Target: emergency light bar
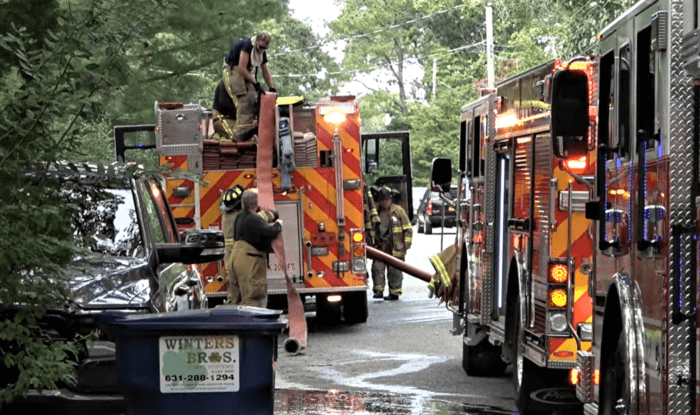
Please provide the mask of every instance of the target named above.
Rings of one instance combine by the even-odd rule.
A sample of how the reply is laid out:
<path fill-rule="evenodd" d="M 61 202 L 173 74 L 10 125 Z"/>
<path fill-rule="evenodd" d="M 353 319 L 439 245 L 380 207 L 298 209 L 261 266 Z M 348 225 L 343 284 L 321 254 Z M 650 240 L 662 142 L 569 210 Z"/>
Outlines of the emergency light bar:
<path fill-rule="evenodd" d="M 338 104 L 320 106 L 319 111 L 319 115 L 325 115 L 334 112 L 338 112 L 344 114 L 355 114 L 355 106 L 350 104 L 336 103 Z"/>

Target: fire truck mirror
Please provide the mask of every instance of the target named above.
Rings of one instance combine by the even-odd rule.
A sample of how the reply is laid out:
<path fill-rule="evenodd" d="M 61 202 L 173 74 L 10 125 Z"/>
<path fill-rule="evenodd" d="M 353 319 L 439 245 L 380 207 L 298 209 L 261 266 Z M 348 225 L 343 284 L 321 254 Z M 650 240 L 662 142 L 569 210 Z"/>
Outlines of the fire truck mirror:
<path fill-rule="evenodd" d="M 159 262 L 164 264 L 178 262 L 185 264 L 205 263 L 219 261 L 224 258 L 224 232 L 206 229 L 188 229 L 183 232 L 181 239 L 179 243 L 160 243 L 156 244 L 156 249 Z"/>
<path fill-rule="evenodd" d="M 432 190 L 445 192 L 449 192 L 450 190 L 452 178 L 452 172 L 451 159 L 437 157 L 432 160 L 431 168 L 430 183 Z"/>
<path fill-rule="evenodd" d="M 561 158 L 579 158 L 587 155 L 588 148 L 588 134 L 589 126 L 588 109 L 589 101 L 588 78 L 585 72 L 577 70 L 562 70 L 554 74 L 552 81 L 551 114 L 551 132 L 555 157 Z"/>
<path fill-rule="evenodd" d="M 608 209 L 605 213 L 605 234 L 601 246 L 602 253 L 607 256 L 611 256 L 615 257 L 625 255 L 629 252 L 629 247 L 630 243 L 629 236 L 629 216 L 626 211 L 619 209 Z"/>

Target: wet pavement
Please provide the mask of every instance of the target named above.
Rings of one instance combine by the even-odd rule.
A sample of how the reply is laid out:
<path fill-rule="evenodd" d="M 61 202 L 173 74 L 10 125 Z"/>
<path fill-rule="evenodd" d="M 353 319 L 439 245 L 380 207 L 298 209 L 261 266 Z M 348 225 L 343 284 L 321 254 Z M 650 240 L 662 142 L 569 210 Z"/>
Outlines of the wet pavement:
<path fill-rule="evenodd" d="M 429 397 L 412 394 L 380 393 L 376 392 L 347 392 L 336 390 L 323 391 L 278 389 L 275 395 L 275 414 L 280 415 L 313 414 L 356 414 L 360 415 L 373 414 L 409 414 L 432 415 L 510 415 L 515 412 L 499 408 L 457 403 L 441 399 L 437 396 Z"/>
<path fill-rule="evenodd" d="M 462 367 L 462 338 L 451 334 L 453 323 L 452 313 L 434 299 L 428 298 L 427 283 L 405 275 L 403 283 L 403 294 L 398 302 L 372 298 L 372 293 L 368 291 L 369 317 L 367 323 L 318 325 L 310 318 L 308 348 L 300 355 L 288 355 L 280 348 L 276 368 L 275 414 L 294 414 L 486 414 L 511 415 L 515 413 L 510 371 L 489 377 L 474 378 L 466 376 Z M 415 236 L 413 248 L 407 256 L 407 262 L 422 269 L 431 269 L 427 254 L 435 252 L 440 245 L 440 235 L 420 235 Z M 455 237 L 453 233 L 445 237 L 446 244 Z M 282 344 L 286 335 L 279 337 Z"/>

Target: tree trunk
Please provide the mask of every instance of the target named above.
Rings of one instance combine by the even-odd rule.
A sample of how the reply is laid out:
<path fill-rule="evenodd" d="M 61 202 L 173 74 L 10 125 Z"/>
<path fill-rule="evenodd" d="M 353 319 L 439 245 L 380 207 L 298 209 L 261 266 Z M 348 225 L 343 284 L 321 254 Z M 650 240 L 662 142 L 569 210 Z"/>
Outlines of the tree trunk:
<path fill-rule="evenodd" d="M 403 114 L 407 114 L 406 99 L 406 95 L 403 74 L 403 67 L 404 53 L 403 49 L 399 43 L 398 40 L 394 40 L 395 48 L 398 61 L 398 66 L 396 74 L 397 79 L 399 88 L 399 92 L 401 112 Z"/>

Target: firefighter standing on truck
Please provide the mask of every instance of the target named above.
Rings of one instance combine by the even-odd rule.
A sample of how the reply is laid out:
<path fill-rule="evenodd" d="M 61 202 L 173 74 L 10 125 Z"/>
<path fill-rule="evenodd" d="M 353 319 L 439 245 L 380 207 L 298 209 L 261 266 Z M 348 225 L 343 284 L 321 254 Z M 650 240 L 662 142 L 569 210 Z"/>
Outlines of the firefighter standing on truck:
<path fill-rule="evenodd" d="M 376 227 L 375 244 L 379 250 L 401 260 L 405 260 L 406 252 L 412 244 L 412 228 L 409 218 L 402 207 L 392 202 L 392 191 L 389 187 L 383 186 L 376 193 L 375 199 L 379 209 L 379 222 Z M 378 260 L 374 260 L 371 268 L 373 283 L 374 298 L 382 298 L 385 286 L 385 280 L 388 279 L 389 289 L 389 295 L 383 298 L 387 300 L 397 300 L 402 293 L 402 284 L 403 276 L 401 271 Z"/>
<path fill-rule="evenodd" d="M 269 34 L 263 32 L 252 38 L 245 37 L 238 40 L 231 49 L 226 59 L 227 66 L 224 70 L 224 81 L 236 107 L 236 123 L 233 133 L 234 141 L 244 141 L 252 138 L 256 128 L 255 118 L 257 114 L 257 93 L 264 93 L 256 78 L 258 67 L 262 71 L 263 77 L 269 88 L 269 92 L 276 92 L 273 79 L 268 67 L 266 50 L 269 46 L 271 38 Z M 251 71 L 255 66 L 255 76 Z"/>
<path fill-rule="evenodd" d="M 233 297 L 237 290 L 240 294 L 240 303 L 231 303 L 240 305 L 262 307 L 267 307 L 267 259 L 272 240 L 281 232 L 281 223 L 277 220 L 279 216 L 276 212 L 259 212 L 257 190 L 250 189 L 243 192 L 241 200 L 243 210 L 236 217 L 234 224 L 234 240 L 232 254 L 230 259 L 232 272 L 228 279 L 229 298 Z"/>

